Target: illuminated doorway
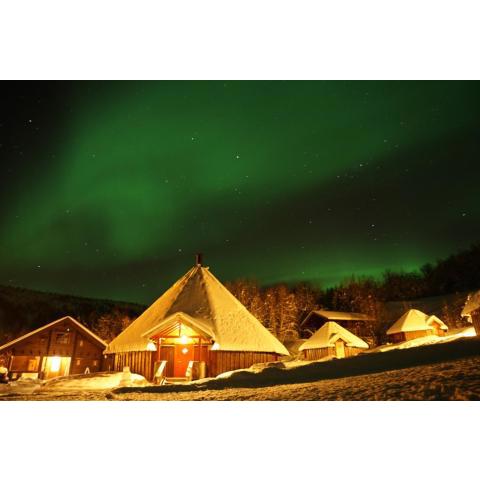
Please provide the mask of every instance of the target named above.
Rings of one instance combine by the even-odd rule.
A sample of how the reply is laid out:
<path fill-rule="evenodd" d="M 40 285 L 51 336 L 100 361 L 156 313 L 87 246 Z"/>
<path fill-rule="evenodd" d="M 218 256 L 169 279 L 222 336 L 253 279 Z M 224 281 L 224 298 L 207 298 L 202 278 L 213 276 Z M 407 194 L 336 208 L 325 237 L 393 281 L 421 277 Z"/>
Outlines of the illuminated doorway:
<path fill-rule="evenodd" d="M 68 375 L 70 369 L 71 357 L 50 356 L 48 357 L 44 357 L 42 370 L 44 379 L 54 378 L 55 377 Z"/>
<path fill-rule="evenodd" d="M 336 357 L 339 358 L 344 358 L 345 356 L 345 352 L 344 343 L 342 340 L 338 340 L 335 344 L 336 353 Z"/>

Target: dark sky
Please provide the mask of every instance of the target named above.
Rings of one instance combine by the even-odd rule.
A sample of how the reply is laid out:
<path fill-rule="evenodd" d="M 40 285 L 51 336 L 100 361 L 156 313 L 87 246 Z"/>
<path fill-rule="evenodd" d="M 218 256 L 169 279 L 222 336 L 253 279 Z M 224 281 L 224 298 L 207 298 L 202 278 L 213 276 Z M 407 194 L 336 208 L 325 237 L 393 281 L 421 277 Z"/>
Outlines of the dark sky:
<path fill-rule="evenodd" d="M 412 270 L 480 240 L 479 178 L 480 166 L 479 112 L 480 88 L 477 82 L 1 82 L 0 120 L 0 283 L 88 296 L 145 302 L 151 301 L 193 264 L 193 254 L 199 249 L 214 272 L 222 281 L 243 277 L 256 278 L 261 284 L 310 280 L 327 286 L 353 274 L 380 275 L 384 269 Z"/>

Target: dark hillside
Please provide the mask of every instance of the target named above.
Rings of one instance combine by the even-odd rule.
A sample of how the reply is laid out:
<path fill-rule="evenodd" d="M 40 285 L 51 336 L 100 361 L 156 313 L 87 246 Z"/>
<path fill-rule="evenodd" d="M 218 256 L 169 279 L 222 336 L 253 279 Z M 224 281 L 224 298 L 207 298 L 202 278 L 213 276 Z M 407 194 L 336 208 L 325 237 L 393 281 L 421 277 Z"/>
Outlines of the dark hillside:
<path fill-rule="evenodd" d="M 121 318 L 125 320 L 133 319 L 141 313 L 145 307 L 137 304 L 100 299 L 93 299 L 68 295 L 35 291 L 22 288 L 6 286 L 0 286 L 0 345 L 20 335 L 37 328 L 65 315 L 70 315 L 97 333 L 101 334 L 101 323 L 107 318 Z"/>

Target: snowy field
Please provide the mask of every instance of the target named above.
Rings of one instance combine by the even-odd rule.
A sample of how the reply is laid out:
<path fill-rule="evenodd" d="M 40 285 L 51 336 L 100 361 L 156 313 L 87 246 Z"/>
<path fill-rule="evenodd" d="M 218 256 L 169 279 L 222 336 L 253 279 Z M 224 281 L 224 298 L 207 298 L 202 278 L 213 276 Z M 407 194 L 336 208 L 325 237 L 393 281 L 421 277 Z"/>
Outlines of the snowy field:
<path fill-rule="evenodd" d="M 330 380 L 255 388 L 229 388 L 222 390 L 212 390 L 200 392 L 183 392 L 158 394 L 144 393 L 110 394 L 108 399 L 117 400 L 166 400 L 181 401 L 204 400 L 230 401 L 241 400 L 259 401 L 280 400 L 295 401 L 316 400 L 480 400 L 480 356 L 456 361 L 372 374 Z"/>
<path fill-rule="evenodd" d="M 105 373 L 57 378 L 45 383 L 29 380 L 0 386 L 0 400 L 435 400 L 480 400 L 480 339 L 476 337 L 409 348 L 398 348 L 387 351 L 380 351 L 340 360 L 309 362 L 299 361 L 257 365 L 248 369 L 225 373 L 214 379 L 206 379 L 188 384 L 157 386 L 150 385 L 142 376 L 128 373 Z"/>
<path fill-rule="evenodd" d="M 308 400 L 480 400 L 480 355 L 463 359 L 371 374 L 310 382 L 251 388 L 230 388 L 210 390 L 163 393 L 147 393 L 135 392 L 118 394 L 103 390 L 78 391 L 66 389 L 53 390 L 43 389 L 31 394 L 18 392 L 12 397 L 0 397 L 5 400 L 133 400 L 191 401 L 206 400 L 226 401 L 247 400 L 251 401 Z"/>

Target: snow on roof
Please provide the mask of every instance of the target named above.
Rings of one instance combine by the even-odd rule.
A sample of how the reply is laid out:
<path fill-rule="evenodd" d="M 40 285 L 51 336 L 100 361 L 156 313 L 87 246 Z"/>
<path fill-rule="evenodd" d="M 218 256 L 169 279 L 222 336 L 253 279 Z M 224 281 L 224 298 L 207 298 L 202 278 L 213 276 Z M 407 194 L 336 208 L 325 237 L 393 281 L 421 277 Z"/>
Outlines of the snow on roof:
<path fill-rule="evenodd" d="M 441 319 L 434 315 L 430 315 L 427 320 L 427 324 L 428 326 L 432 326 L 436 323 L 440 328 L 442 330 L 448 331 L 448 327 Z"/>
<path fill-rule="evenodd" d="M 71 316 L 65 316 L 47 324 L 35 330 L 30 332 L 7 343 L 1 346 L 0 347 L 0 351 L 8 348 L 36 334 L 53 326 L 66 320 L 71 322 L 78 327 L 85 333 L 89 336 L 94 339 L 103 346 L 105 347 L 108 345 L 103 340 Z"/>
<path fill-rule="evenodd" d="M 448 330 L 447 326 L 444 322 L 434 315 L 430 316 L 416 309 L 410 309 L 399 318 L 387 331 L 387 335 L 404 332 L 428 330 L 432 329 L 432 324 L 435 323 L 439 324 L 442 330 Z"/>
<path fill-rule="evenodd" d="M 464 307 L 461 313 L 461 316 L 470 316 L 472 312 L 480 308 L 480 290 L 470 295 L 469 295 L 466 302 Z"/>
<path fill-rule="evenodd" d="M 207 268 L 197 264 L 183 276 L 107 346 L 106 353 L 149 350 L 149 337 L 163 328 L 170 322 L 182 322 L 194 329 L 199 330 L 213 339 L 218 350 L 272 352 L 283 355 L 289 355 L 288 351 L 219 281 Z"/>
<path fill-rule="evenodd" d="M 310 317 L 315 315 L 326 319 L 330 321 L 338 320 L 351 321 L 373 321 L 374 319 L 365 314 L 352 312 L 329 311 L 327 310 L 315 310 L 310 312 L 302 323 L 302 325 L 306 323 Z"/>
<path fill-rule="evenodd" d="M 300 346 L 299 351 L 307 349 L 314 349 L 319 348 L 334 347 L 337 340 L 343 340 L 347 346 L 359 348 L 368 349 L 369 347 L 367 343 L 346 329 L 335 322 L 329 320 L 306 341 Z"/>

